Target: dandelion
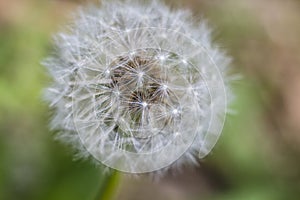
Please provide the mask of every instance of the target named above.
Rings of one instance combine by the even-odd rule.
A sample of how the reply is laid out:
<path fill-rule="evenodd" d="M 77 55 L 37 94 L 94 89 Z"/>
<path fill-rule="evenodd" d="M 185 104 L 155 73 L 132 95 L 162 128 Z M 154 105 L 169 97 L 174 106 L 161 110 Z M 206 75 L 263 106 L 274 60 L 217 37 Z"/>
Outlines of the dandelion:
<path fill-rule="evenodd" d="M 91 6 L 81 11 L 67 31 L 56 35 L 55 40 L 55 51 L 44 63 L 53 79 L 53 83 L 46 91 L 46 99 L 55 112 L 51 125 L 53 129 L 60 131 L 57 136 L 60 140 L 73 146 L 77 151 L 78 156 L 84 158 L 88 157 L 111 168 L 130 173 L 139 173 L 150 172 L 176 165 L 189 164 L 195 163 L 197 157 L 202 158 L 208 154 L 215 144 L 221 132 L 225 118 L 227 102 L 230 95 L 228 91 L 228 68 L 229 60 L 224 53 L 212 44 L 210 36 L 211 32 L 205 22 L 195 22 L 190 12 L 185 10 L 171 10 L 166 6 L 156 1 L 146 4 L 131 1 L 119 2 L 106 2 L 100 7 Z"/>

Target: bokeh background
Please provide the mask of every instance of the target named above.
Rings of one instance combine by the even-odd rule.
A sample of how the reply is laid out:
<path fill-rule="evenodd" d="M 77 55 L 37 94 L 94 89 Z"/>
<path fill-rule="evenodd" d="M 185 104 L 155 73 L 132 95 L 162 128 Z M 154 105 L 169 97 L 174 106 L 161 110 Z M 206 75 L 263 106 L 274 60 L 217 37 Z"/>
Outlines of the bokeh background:
<path fill-rule="evenodd" d="M 103 170 L 86 161 L 74 161 L 71 149 L 53 140 L 54 132 L 49 131 L 48 124 L 51 113 L 41 98 L 42 89 L 50 82 L 40 61 L 48 55 L 51 48 L 51 36 L 70 20 L 71 13 L 79 6 L 92 1 L 84 0 L 0 0 L 0 200 L 78 200 L 107 199 L 128 200 L 199 200 L 295 200 L 300 199 L 300 0 L 198 0 L 166 1 L 173 7 L 182 7 L 191 9 L 198 16 L 204 16 L 215 29 L 214 34 L 215 41 L 233 57 L 233 69 L 243 75 L 242 79 L 233 83 L 236 99 L 231 107 L 233 114 L 228 116 L 223 134 L 212 153 L 201 162 L 198 167 L 183 167 L 180 172 L 169 172 L 158 183 L 143 177 L 135 179 L 122 175 L 104 175 Z"/>

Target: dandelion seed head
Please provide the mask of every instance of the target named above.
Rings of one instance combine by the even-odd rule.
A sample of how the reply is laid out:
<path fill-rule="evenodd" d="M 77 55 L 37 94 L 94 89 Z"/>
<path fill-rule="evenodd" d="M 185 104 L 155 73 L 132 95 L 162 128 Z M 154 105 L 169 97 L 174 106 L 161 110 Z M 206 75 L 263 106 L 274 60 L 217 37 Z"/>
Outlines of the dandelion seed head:
<path fill-rule="evenodd" d="M 208 154 L 215 144 L 222 130 L 226 112 L 227 100 L 229 95 L 228 68 L 230 61 L 225 54 L 212 44 L 210 37 L 210 30 L 205 22 L 194 22 L 191 13 L 185 10 L 172 10 L 157 1 L 145 4 L 132 0 L 121 2 L 104 2 L 101 7 L 92 6 L 81 11 L 69 28 L 68 32 L 57 34 L 55 38 L 55 53 L 43 62 L 54 82 L 45 92 L 45 97 L 49 104 L 55 111 L 51 125 L 53 129 L 60 130 L 57 136 L 60 140 L 73 146 L 77 151 L 79 157 L 89 157 L 93 160 L 115 169 L 126 172 L 135 173 L 151 172 L 188 163 L 193 164 L 196 157 L 202 158 Z"/>

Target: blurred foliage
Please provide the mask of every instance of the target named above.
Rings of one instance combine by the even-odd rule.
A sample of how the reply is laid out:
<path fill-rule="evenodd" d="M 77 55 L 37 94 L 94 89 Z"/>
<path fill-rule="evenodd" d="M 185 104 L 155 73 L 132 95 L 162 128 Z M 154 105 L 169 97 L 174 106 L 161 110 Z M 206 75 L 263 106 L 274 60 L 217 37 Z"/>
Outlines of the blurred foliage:
<path fill-rule="evenodd" d="M 48 130 L 49 110 L 41 99 L 41 91 L 49 81 L 40 62 L 48 54 L 51 47 L 51 34 L 66 21 L 68 14 L 80 1 L 55 1 L 25 0 L 21 2 L 14 0 L 0 3 L 0 144 L 0 200 L 39 200 L 84 200 L 95 199 L 96 195 L 100 199 L 109 199 L 111 194 L 118 193 L 118 199 L 179 199 L 265 200 L 298 199 L 300 195 L 300 149 L 296 139 L 286 140 L 287 136 L 294 138 L 292 131 L 281 123 L 285 117 L 279 112 L 282 108 L 275 103 L 284 95 L 277 75 L 273 75 L 280 63 L 279 57 L 286 49 L 276 44 L 271 37 L 277 27 L 270 34 L 262 19 L 254 11 L 257 7 L 252 8 L 244 1 L 228 0 L 224 1 L 214 0 L 187 0 L 181 6 L 191 7 L 197 13 L 204 14 L 216 28 L 216 37 L 234 58 L 234 65 L 245 77 L 235 83 L 234 88 L 237 97 L 232 107 L 238 114 L 228 117 L 223 134 L 213 153 L 200 164 L 202 165 L 190 174 L 184 171 L 174 180 L 168 176 L 162 180 L 157 188 L 155 183 L 146 183 L 140 180 L 124 179 L 119 190 L 113 190 L 118 185 L 116 175 L 112 176 L 103 173 L 101 169 L 83 161 L 73 161 L 71 149 L 53 140 L 53 133 Z M 300 10 L 298 1 L 289 0 L 285 2 L 295 5 L 282 8 Z M 261 6 L 272 14 L 266 5 L 270 1 L 250 1 Z M 189 176 L 190 188 L 186 188 L 183 179 Z M 298 52 L 300 48 L 300 43 L 294 47 L 293 52 Z M 274 5 L 281 5 L 280 1 L 274 0 Z M 294 91 L 295 95 L 300 95 L 299 91 Z M 132 184 L 134 188 L 128 189 Z M 176 198 L 172 194 L 176 194 Z"/>

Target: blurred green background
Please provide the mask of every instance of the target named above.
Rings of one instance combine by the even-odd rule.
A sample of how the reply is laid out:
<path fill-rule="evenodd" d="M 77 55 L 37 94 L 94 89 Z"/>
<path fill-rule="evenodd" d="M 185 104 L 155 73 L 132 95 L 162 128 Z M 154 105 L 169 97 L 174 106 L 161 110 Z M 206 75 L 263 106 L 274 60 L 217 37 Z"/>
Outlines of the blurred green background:
<path fill-rule="evenodd" d="M 296 0 L 198 0 L 166 1 L 173 6 L 189 8 L 198 16 L 204 16 L 215 29 L 214 36 L 216 42 L 234 58 L 233 65 L 235 70 L 243 75 L 243 79 L 234 83 L 233 87 L 237 97 L 231 108 L 236 114 L 228 116 L 223 133 L 213 152 L 196 167 L 185 167 L 175 174 L 170 171 L 160 182 L 152 182 L 146 178 L 134 179 L 123 176 L 117 180 L 115 176 L 103 175 L 102 170 L 85 161 L 74 161 L 71 149 L 53 140 L 54 133 L 49 131 L 48 124 L 51 113 L 47 107 L 41 100 L 41 91 L 49 82 L 45 70 L 40 64 L 41 60 L 47 56 L 51 47 L 51 35 L 59 30 L 68 21 L 73 9 L 90 1 L 52 0 L 0 0 L 0 200 L 86 200 L 97 199 L 144 200 L 196 200 L 200 199 L 211 200 L 273 200 L 300 199 L 300 1 Z"/>

